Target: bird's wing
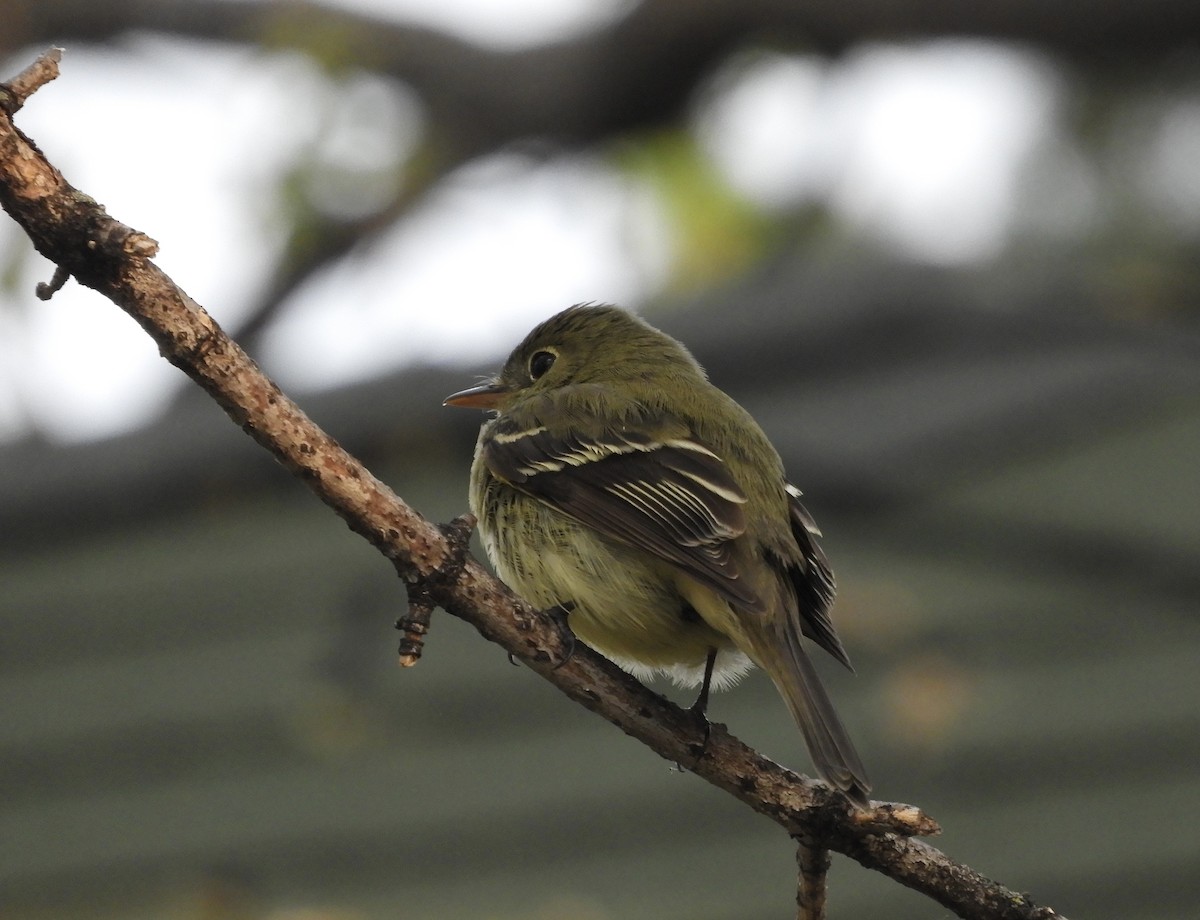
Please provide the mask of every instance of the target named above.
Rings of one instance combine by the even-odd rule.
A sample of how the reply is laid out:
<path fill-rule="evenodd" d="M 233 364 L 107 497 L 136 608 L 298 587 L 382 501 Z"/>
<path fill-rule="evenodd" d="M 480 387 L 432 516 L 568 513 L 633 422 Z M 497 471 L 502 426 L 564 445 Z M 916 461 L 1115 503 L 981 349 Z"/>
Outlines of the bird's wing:
<path fill-rule="evenodd" d="M 675 565 L 692 578 L 717 591 L 735 605 L 747 609 L 761 609 L 762 601 L 739 575 L 730 542 L 745 531 L 745 495 L 724 462 L 711 449 L 689 436 L 659 437 L 631 428 L 608 430 L 595 434 L 555 433 L 542 426 L 524 427 L 501 417 L 484 449 L 483 458 L 493 474 L 591 528 Z"/>
<path fill-rule="evenodd" d="M 817 643 L 847 667 L 853 670 L 848 656 L 836 632 L 829 614 L 835 594 L 835 582 L 829 563 L 817 540 L 821 533 L 814 520 L 800 501 L 801 491 L 790 484 L 786 484 L 792 533 L 802 558 L 786 567 L 796 592 L 800 628 L 803 634 Z"/>

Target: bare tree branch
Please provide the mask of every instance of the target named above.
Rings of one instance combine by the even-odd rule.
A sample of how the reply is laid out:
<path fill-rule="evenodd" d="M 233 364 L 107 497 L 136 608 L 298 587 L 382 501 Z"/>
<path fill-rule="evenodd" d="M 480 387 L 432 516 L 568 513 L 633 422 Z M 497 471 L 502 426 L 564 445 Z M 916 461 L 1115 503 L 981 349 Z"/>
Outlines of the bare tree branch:
<path fill-rule="evenodd" d="M 469 623 L 571 697 L 671 761 L 680 763 L 801 839 L 849 855 L 857 861 L 931 897 L 966 919 L 1051 920 L 1059 915 L 990 880 L 910 836 L 938 833 L 937 824 L 913 806 L 877 802 L 871 813 L 853 809 L 821 783 L 806 779 L 764 758 L 715 724 L 707 734 L 691 715 L 640 684 L 610 662 L 582 646 L 563 663 L 560 633 L 554 623 L 518 599 L 465 552 L 465 530 L 460 526 L 444 532 L 407 505 L 307 417 L 220 328 L 216 322 L 149 260 L 158 247 L 150 238 L 112 219 L 93 199 L 73 188 L 10 120 L 20 94 L 37 87 L 34 79 L 0 89 L 0 203 L 29 236 L 36 248 L 56 266 L 113 301 L 138 322 L 157 343 L 164 357 L 204 388 L 241 427 L 391 561 L 412 592 L 418 619 L 432 602 Z M 816 857 L 800 857 L 812 861 L 809 874 L 821 872 Z"/>
<path fill-rule="evenodd" d="M 62 56 L 62 49 L 54 47 L 43 53 L 31 64 L 5 85 L 8 95 L 5 102 L 11 114 L 19 110 L 30 95 L 47 83 L 59 77 L 59 66 Z"/>
<path fill-rule="evenodd" d="M 826 886 L 827 873 L 831 864 L 831 854 L 820 842 L 801 839 L 797 841 L 798 882 L 797 913 L 798 920 L 825 920 L 827 895 Z"/>

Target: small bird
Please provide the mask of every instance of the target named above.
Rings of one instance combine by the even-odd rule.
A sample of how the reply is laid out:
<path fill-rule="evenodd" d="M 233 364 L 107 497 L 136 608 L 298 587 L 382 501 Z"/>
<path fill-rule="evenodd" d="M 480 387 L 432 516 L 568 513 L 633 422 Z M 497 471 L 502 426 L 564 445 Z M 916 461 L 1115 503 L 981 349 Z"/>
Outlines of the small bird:
<path fill-rule="evenodd" d="M 818 539 L 820 532 L 786 477 L 781 459 L 756 421 L 708 378 L 684 345 L 620 307 L 578 304 L 534 327 L 491 380 L 449 396 L 444 404 L 496 412 L 481 428 L 471 472 L 470 500 L 487 554 L 502 580 L 534 606 L 567 610 L 571 629 L 579 638 L 643 680 L 661 672 L 701 691 L 694 708 L 703 713 L 710 688 L 733 684 L 754 664 L 770 675 L 805 739 L 819 776 L 861 808 L 869 807 L 866 772 L 801 642 L 806 636 L 849 668 L 851 664 L 829 616 L 836 585 Z"/>

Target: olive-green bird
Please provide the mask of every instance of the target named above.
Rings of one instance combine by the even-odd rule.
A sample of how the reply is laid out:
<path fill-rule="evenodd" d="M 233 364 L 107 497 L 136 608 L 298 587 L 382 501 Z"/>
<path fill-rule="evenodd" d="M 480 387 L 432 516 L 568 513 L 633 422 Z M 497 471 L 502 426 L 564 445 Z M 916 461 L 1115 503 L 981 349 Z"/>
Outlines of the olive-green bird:
<path fill-rule="evenodd" d="M 870 787 L 864 768 L 801 642 L 805 636 L 851 667 L 829 616 L 835 581 L 817 539 L 819 530 L 786 479 L 781 459 L 753 417 L 714 385 L 682 344 L 620 308 L 579 304 L 534 327 L 492 380 L 448 397 L 445 404 L 496 411 L 481 429 L 471 473 L 470 501 L 489 557 L 503 581 L 536 607 L 569 609 L 569 625 L 577 636 L 642 679 L 665 672 L 685 685 L 702 684 L 698 707 L 704 708 L 709 687 L 732 684 L 754 663 L 770 675 L 802 732 L 819 775 L 860 807 L 867 807 Z"/>

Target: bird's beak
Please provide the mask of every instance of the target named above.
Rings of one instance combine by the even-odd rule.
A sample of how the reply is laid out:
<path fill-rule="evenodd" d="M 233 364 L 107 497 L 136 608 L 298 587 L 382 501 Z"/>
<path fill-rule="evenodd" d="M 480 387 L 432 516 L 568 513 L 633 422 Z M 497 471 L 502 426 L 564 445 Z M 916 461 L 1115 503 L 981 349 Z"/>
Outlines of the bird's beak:
<path fill-rule="evenodd" d="M 482 409 L 497 409 L 500 402 L 509 392 L 508 388 L 496 382 L 488 382 L 455 393 L 449 396 L 444 400 L 443 405 L 458 407 Z"/>

